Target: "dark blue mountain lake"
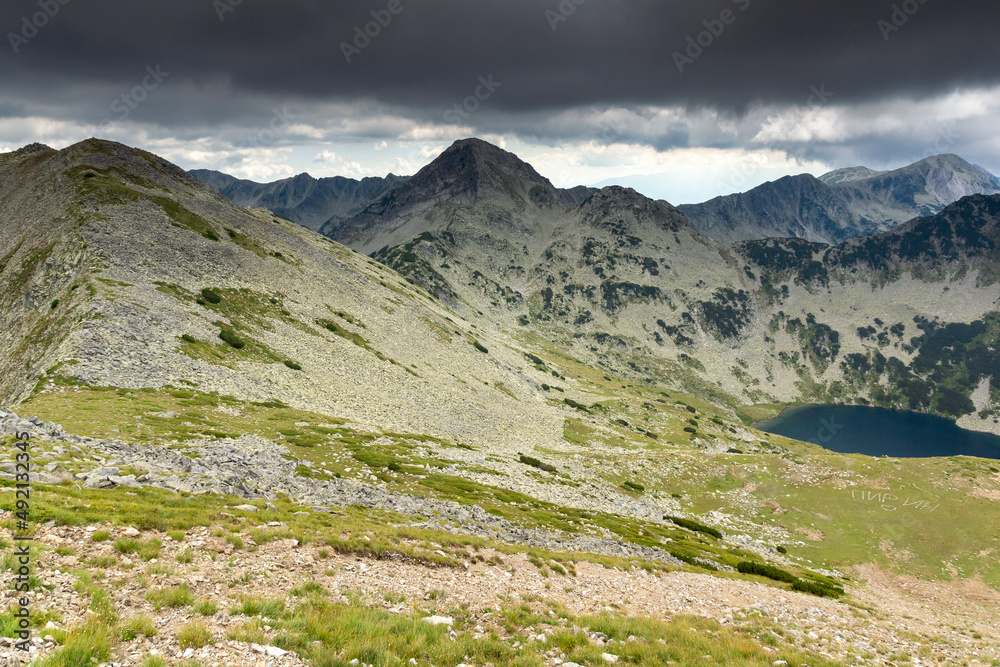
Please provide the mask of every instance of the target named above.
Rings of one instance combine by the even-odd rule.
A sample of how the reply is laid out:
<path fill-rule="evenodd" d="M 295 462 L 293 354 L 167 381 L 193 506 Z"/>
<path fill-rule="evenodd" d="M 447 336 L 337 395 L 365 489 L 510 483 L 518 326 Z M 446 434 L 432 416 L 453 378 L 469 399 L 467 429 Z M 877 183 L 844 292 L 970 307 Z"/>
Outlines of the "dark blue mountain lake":
<path fill-rule="evenodd" d="M 963 429 L 950 420 L 927 414 L 861 406 L 810 405 L 787 409 L 776 417 L 753 425 L 759 430 L 816 444 L 839 453 L 857 453 L 871 456 L 912 457 L 942 457 L 960 455 L 996 459 L 1000 459 L 1000 436 Z"/>

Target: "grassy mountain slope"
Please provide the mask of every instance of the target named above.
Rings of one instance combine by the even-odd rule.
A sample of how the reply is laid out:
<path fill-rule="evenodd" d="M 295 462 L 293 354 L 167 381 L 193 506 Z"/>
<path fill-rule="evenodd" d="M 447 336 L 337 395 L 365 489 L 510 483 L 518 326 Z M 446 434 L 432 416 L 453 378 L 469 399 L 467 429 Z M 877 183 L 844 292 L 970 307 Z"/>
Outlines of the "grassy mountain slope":
<path fill-rule="evenodd" d="M 521 374 L 522 355 L 483 338 L 488 355 L 475 347 L 481 334 L 452 316 L 421 291 L 374 262 L 264 211 L 252 213 L 234 206 L 160 158 L 105 142 L 90 141 L 65 149 L 7 156 L 3 164 L 3 281 L 5 354 L 0 381 L 6 401 L 27 396 L 41 373 L 59 363 L 84 383 L 139 388 L 192 382 L 198 388 L 256 401 L 276 399 L 301 408 L 338 413 L 342 417 L 477 442 L 497 439 L 504 430 L 526 434 L 558 434 L 558 424 L 538 406 L 537 390 Z M 219 337 L 224 331 L 245 343 L 239 349 Z"/>

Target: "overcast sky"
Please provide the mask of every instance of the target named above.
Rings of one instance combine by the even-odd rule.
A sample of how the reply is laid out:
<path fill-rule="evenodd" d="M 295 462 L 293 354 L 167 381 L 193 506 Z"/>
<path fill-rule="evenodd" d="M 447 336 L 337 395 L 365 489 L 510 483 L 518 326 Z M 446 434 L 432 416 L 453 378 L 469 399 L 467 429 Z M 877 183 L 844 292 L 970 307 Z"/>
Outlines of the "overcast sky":
<path fill-rule="evenodd" d="M 149 149 L 187 168 L 211 168 L 262 182 L 307 171 L 315 176 L 412 174 L 457 138 L 480 136 L 517 153 L 558 185 L 622 183 L 677 204 L 698 201 L 790 174 L 864 164 L 879 169 L 902 166 L 930 155 L 949 151 L 1000 174 L 1000 4 L 995 0 L 701 0 L 279 0 L 5 0 L 0 8 L 0 151 L 37 141 L 59 148 L 94 135 Z"/>

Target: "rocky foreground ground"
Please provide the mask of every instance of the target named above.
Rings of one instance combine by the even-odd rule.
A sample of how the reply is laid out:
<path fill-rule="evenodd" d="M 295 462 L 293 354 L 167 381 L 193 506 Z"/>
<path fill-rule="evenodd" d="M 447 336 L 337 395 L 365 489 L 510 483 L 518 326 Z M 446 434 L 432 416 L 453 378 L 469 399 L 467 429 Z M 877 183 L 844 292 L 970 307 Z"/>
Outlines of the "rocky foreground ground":
<path fill-rule="evenodd" d="M 290 609 L 305 586 L 342 604 L 361 604 L 448 625 L 455 636 L 496 634 L 512 646 L 533 643 L 553 666 L 567 657 L 558 650 L 542 650 L 547 634 L 565 628 L 560 616 L 610 613 L 666 619 L 690 615 L 712 619 L 725 627 L 760 627 L 759 637 L 778 663 L 781 647 L 797 647 L 815 655 L 856 664 L 1000 664 L 1000 593 L 975 581 L 927 582 L 868 567 L 853 568 L 846 602 L 823 599 L 753 582 L 685 571 L 653 571 L 607 567 L 580 559 L 566 572 L 547 571 L 528 553 L 472 549 L 450 553 L 453 565 L 440 566 L 404 558 L 381 559 L 341 553 L 286 537 L 281 521 L 245 530 L 213 526 L 163 533 L 119 525 L 58 526 L 52 523 L 39 527 L 34 612 L 52 620 L 35 634 L 32 658 L 57 651 L 56 633 L 86 621 L 94 613 L 81 576 L 106 592 L 118 618 L 151 618 L 154 630 L 116 645 L 109 665 L 145 665 L 151 656 L 164 658 L 164 663 L 224 667 L 281 667 L 305 664 L 297 654 L 274 645 L 277 632 L 264 614 L 246 614 L 245 600 L 273 600 Z M 354 481 L 317 482 L 294 477 L 295 462 L 282 457 L 273 443 L 253 438 L 206 444 L 194 459 L 169 448 L 142 448 L 67 434 L 56 425 L 6 412 L 1 418 L 4 432 L 29 432 L 42 451 L 86 461 L 82 472 L 69 473 L 62 463 L 48 464 L 33 481 L 95 490 L 149 485 L 170 490 L 228 496 L 234 514 L 255 513 L 262 501 L 280 491 L 301 502 L 301 513 L 330 513 L 353 503 L 414 518 L 412 525 L 480 535 L 495 542 L 563 551 L 637 556 L 672 564 L 669 554 L 609 540 L 526 530 L 476 508 L 397 494 Z M 506 609 L 524 603 L 550 616 L 551 623 L 515 629 L 500 621 Z M 191 598 L 183 604 L 161 606 L 150 591 L 183 589 Z M 121 549 L 122 539 L 161 544 L 152 558 Z M 601 634 L 578 629 L 613 662 L 617 648 Z M 10 638 L 0 640 L 0 660 L 13 665 L 19 657 Z M 183 636 L 194 620 L 202 626 L 204 637 L 194 645 Z M 9 544 L 13 534 L 5 528 L 2 535 Z M 144 474 L 124 473 L 142 467 Z"/>
<path fill-rule="evenodd" d="M 859 585 L 850 590 L 852 604 L 817 598 L 758 584 L 687 572 L 651 573 L 640 569 L 624 571 L 578 561 L 573 575 L 544 574 L 523 555 L 469 550 L 461 567 L 432 568 L 419 564 L 330 554 L 320 547 L 285 539 L 261 544 L 251 553 L 252 540 L 245 534 L 243 549 L 209 528 L 193 529 L 180 542 L 160 533 L 141 535 L 164 542 L 158 558 L 148 561 L 116 551 L 115 539 L 140 536 L 133 528 L 97 526 L 43 528 L 39 534 L 40 544 L 49 548 L 37 565 L 38 576 L 53 589 L 35 592 L 35 613 L 58 612 L 62 620 L 39 633 L 32 656 L 52 653 L 51 630 L 86 621 L 88 599 L 74 587 L 80 567 L 101 562 L 100 585 L 111 593 L 114 607 L 123 618 L 148 615 L 155 624 L 155 637 L 139 636 L 119 646 L 110 664 L 136 666 L 149 655 L 162 656 L 171 663 L 192 658 L 205 667 L 293 667 L 304 663 L 295 654 L 272 646 L 275 633 L 264 618 L 251 618 L 236 611 L 245 600 L 280 600 L 291 605 L 304 582 L 316 582 L 334 601 L 358 601 L 395 613 L 412 613 L 416 608 L 424 619 L 454 625 L 453 632 L 480 635 L 495 631 L 511 644 L 546 642 L 546 634 L 560 628 L 560 618 L 551 613 L 551 624 L 507 632 L 501 622 L 501 609 L 527 601 L 537 609 L 559 609 L 577 615 L 611 612 L 668 619 L 678 615 L 704 616 L 726 626 L 761 625 L 776 656 L 782 646 L 791 645 L 849 664 L 924 664 L 929 665 L 998 664 L 1000 594 L 974 582 L 928 583 L 869 568 L 856 569 Z M 156 609 L 147 596 L 151 590 L 181 587 L 187 587 L 195 605 Z M 183 648 L 179 636 L 192 618 L 204 621 L 211 643 L 199 648 Z M 10 640 L 3 640 L 0 656 L 9 665 L 16 656 Z M 617 647 L 595 635 L 588 639 L 614 657 Z M 560 654 L 552 652 L 547 664 L 560 665 Z M 108 530 L 108 539 L 94 542 L 94 534 Z M 455 609 L 464 609 L 462 619 L 451 617 Z"/>

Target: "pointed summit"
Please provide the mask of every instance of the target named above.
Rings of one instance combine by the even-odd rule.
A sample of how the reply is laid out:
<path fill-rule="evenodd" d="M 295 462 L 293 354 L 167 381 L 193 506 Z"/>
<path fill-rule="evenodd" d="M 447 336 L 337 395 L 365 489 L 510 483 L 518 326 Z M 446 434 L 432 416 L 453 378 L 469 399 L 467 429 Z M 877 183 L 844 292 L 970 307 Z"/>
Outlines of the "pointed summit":
<path fill-rule="evenodd" d="M 552 203 L 558 199 L 558 194 L 549 180 L 543 177 L 530 165 L 511 153 L 495 145 L 477 138 L 471 138 L 455 142 L 431 163 L 418 172 L 402 190 L 410 190 L 414 192 L 437 192 L 476 201 L 497 197 L 512 204 L 523 204 L 533 199 L 538 203 Z"/>
<path fill-rule="evenodd" d="M 534 212 L 550 210 L 555 207 L 576 206 L 595 190 L 580 187 L 569 190 L 560 190 L 528 164 L 512 153 L 480 139 L 471 138 L 457 141 L 410 179 L 387 192 L 362 212 L 341 222 L 324 224 L 321 233 L 341 241 L 382 238 L 375 228 L 388 219 L 400 220 L 422 216 L 429 211 L 453 211 L 476 207 L 506 220 L 528 217 Z"/>

